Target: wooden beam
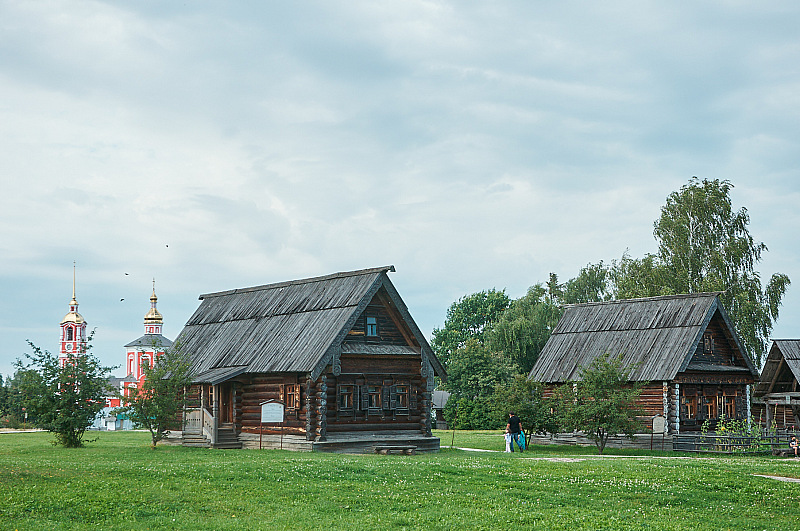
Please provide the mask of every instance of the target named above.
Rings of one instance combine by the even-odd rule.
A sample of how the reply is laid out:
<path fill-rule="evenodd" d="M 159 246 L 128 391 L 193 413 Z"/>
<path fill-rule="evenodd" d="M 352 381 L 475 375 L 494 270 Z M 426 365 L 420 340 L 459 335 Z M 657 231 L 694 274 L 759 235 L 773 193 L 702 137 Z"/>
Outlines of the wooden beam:
<path fill-rule="evenodd" d="M 406 324 L 398 315 L 393 303 L 379 290 L 376 294 L 381 303 L 387 308 L 389 316 L 407 343 L 412 346 L 416 344 L 414 337 L 410 333 Z"/>
<path fill-rule="evenodd" d="M 774 373 L 767 391 L 767 393 L 771 393 L 777 380 L 779 374 L 784 365 L 785 361 L 782 357 L 780 361 L 780 362 Z"/>

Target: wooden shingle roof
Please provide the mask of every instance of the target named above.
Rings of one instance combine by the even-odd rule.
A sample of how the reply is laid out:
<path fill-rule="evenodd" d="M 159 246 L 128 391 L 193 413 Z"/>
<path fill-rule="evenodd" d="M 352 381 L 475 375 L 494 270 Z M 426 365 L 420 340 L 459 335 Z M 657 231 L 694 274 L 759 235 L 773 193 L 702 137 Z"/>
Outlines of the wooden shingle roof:
<path fill-rule="evenodd" d="M 735 331 L 715 292 L 657 297 L 582 304 L 568 306 L 528 376 L 532 379 L 550 384 L 578 380 L 581 367 L 587 367 L 594 359 L 604 354 L 623 355 L 623 366 L 631 369 L 631 380 L 636 381 L 669 381 L 686 369 L 712 317 L 718 312 L 729 330 L 734 347 L 744 353 Z M 750 362 L 748 355 L 743 355 L 749 371 L 757 377 L 757 372 Z"/>
<path fill-rule="evenodd" d="M 235 372 L 306 372 L 316 379 L 330 361 L 334 350 L 338 349 L 350 328 L 378 290 L 384 288 L 417 342 L 424 358 L 430 361 L 436 373 L 444 374 L 444 370 L 416 325 L 387 275 L 395 267 L 388 266 L 201 295 L 201 304 L 186 324 L 176 343 L 191 356 L 193 374 L 214 375 L 215 380 L 227 373 L 226 368 L 238 368 Z"/>
<path fill-rule="evenodd" d="M 773 343 L 763 367 L 759 383 L 754 387 L 754 396 L 762 396 L 770 391 L 770 386 L 774 381 L 777 373 L 783 364 L 787 366 L 796 380 L 800 381 L 800 339 L 776 339 Z"/>

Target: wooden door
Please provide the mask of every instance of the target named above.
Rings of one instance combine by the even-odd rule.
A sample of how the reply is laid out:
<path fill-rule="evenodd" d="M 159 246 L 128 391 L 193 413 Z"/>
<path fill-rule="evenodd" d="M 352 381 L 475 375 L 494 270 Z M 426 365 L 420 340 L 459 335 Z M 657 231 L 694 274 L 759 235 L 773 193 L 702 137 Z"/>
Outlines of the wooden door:
<path fill-rule="evenodd" d="M 219 385 L 220 393 L 220 422 L 223 424 L 229 424 L 233 423 L 233 382 L 226 382 Z"/>

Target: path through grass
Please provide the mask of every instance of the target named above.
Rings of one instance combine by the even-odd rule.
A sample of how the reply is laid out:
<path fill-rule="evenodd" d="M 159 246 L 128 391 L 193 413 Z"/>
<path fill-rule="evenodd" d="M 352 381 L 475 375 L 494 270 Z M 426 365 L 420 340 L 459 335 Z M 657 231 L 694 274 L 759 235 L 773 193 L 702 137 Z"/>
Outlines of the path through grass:
<path fill-rule="evenodd" d="M 775 481 L 754 474 L 800 477 L 800 462 L 766 457 L 709 458 L 601 457 L 573 452 L 577 459 L 552 459 L 570 455 L 562 448 L 538 448 L 525 454 L 479 453 L 445 450 L 435 455 L 397 456 L 314 454 L 279 451 L 225 451 L 175 447 L 148 448 L 148 434 L 132 432 L 102 432 L 98 441 L 84 448 L 69 450 L 53 447 L 48 434 L 0 434 L 0 529 L 503 529 L 519 525 L 528 529 L 610 530 L 643 529 L 773 530 L 800 529 L 800 484 Z"/>

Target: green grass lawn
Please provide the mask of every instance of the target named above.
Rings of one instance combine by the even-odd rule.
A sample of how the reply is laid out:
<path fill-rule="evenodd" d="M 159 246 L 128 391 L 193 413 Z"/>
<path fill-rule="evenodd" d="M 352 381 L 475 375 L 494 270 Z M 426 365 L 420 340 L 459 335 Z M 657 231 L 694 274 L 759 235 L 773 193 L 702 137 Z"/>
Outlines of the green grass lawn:
<path fill-rule="evenodd" d="M 590 530 L 615 529 L 800 530 L 800 485 L 758 477 L 753 474 L 800 477 L 800 460 L 765 457 L 668 458 L 642 451 L 635 455 L 597 457 L 593 448 L 535 447 L 531 452 L 510 454 L 446 450 L 434 455 L 400 456 L 314 454 L 283 451 L 211 450 L 169 446 L 150 451 L 147 434 L 139 432 L 101 432 L 97 441 L 80 450 L 52 447 L 50 433 L 0 434 L 0 529 L 422 529 L 503 529 Z M 456 433 L 456 446 L 504 446 L 497 432 Z M 451 432 L 440 432 L 444 445 L 450 445 Z"/>

